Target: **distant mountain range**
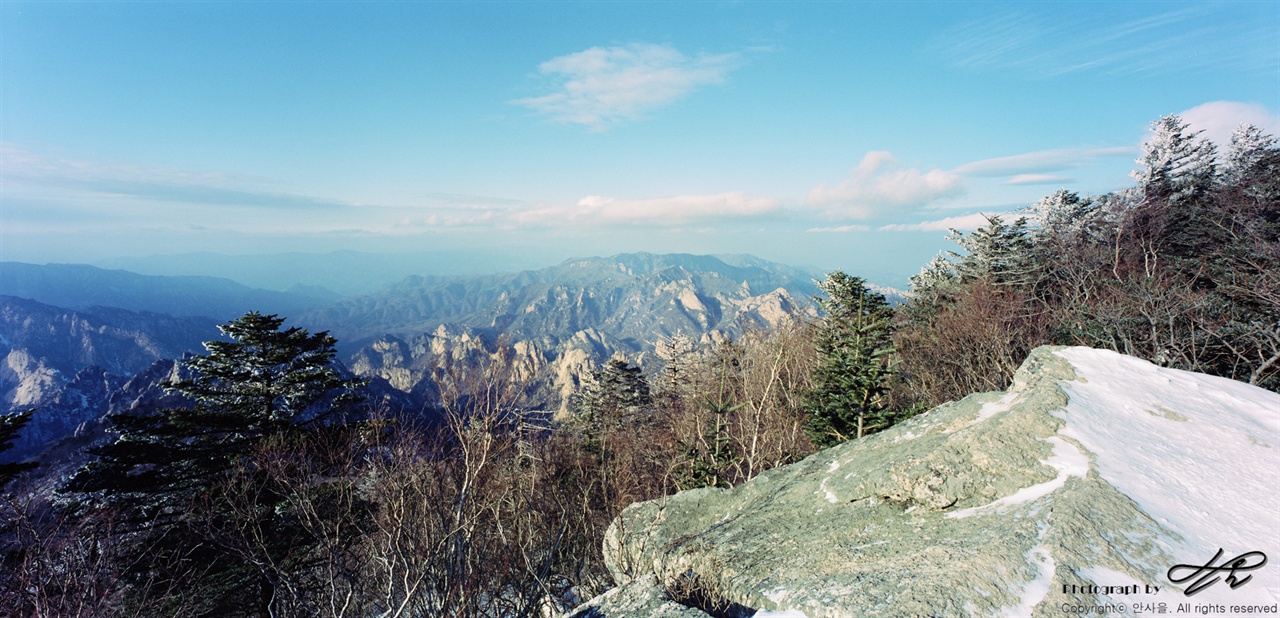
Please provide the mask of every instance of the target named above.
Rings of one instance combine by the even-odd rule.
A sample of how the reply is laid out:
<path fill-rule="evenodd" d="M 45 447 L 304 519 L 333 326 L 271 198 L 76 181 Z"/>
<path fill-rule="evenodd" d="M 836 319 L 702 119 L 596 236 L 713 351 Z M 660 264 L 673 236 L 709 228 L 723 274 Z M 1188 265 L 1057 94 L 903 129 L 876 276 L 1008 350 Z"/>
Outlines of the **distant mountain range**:
<path fill-rule="evenodd" d="M 300 323 L 328 329 L 351 346 L 385 334 L 407 336 L 434 331 L 441 323 L 465 326 L 491 336 L 502 334 L 517 340 L 538 340 L 554 346 L 582 330 L 595 329 L 623 342 L 634 352 L 651 346 L 657 338 L 682 332 L 695 338 L 716 329 L 733 333 L 746 326 L 773 324 L 786 312 L 805 307 L 815 290 L 814 273 L 746 256 L 719 257 L 678 254 L 633 253 L 603 258 L 575 259 L 541 270 L 476 277 L 410 277 L 375 294 L 348 298 L 300 316 Z"/>
<path fill-rule="evenodd" d="M 437 392 L 432 376 L 452 363 L 493 353 L 499 339 L 514 346 L 519 373 L 535 406 L 564 409 L 569 396 L 598 362 L 620 353 L 649 367 L 655 342 L 677 334 L 704 340 L 740 334 L 746 328 L 773 326 L 793 315 L 815 313 L 811 298 L 822 274 L 745 256 L 634 253 L 572 260 L 544 269 L 483 276 L 410 276 L 369 295 L 342 297 L 327 290 L 297 286 L 289 293 L 252 288 L 227 278 L 181 275 L 146 275 L 85 265 L 0 262 L 0 392 L 7 410 L 37 408 L 37 415 L 23 440 L 24 451 L 62 438 L 129 398 L 120 390 L 145 391 L 146 372 L 169 375 L 160 363 L 203 351 L 201 342 L 220 336 L 215 326 L 251 310 L 282 315 L 313 331 L 328 330 L 337 338 L 344 363 L 356 374 L 375 379 L 380 399 L 404 409 L 428 409 Z"/>
<path fill-rule="evenodd" d="M 526 252 L 509 252 L 449 250 L 402 253 L 371 253 L 345 250 L 326 253 L 288 253 L 245 255 L 231 255 L 207 252 L 110 259 L 94 264 L 103 268 L 118 269 L 149 275 L 199 275 L 230 279 L 251 287 L 277 291 L 330 290 L 329 295 L 342 296 L 372 293 L 412 275 L 475 276 L 517 270 L 532 257 Z"/>
<path fill-rule="evenodd" d="M 24 298 L 59 307 L 78 310 L 96 307 L 108 307 L 185 317 L 197 316 L 228 320 L 253 310 L 284 315 L 296 315 L 331 303 L 336 297 L 330 292 L 306 292 L 285 293 L 251 288 L 229 279 L 201 276 L 152 276 L 79 264 L 60 264 L 38 265 L 15 262 L 0 262 L 0 295 Z"/>

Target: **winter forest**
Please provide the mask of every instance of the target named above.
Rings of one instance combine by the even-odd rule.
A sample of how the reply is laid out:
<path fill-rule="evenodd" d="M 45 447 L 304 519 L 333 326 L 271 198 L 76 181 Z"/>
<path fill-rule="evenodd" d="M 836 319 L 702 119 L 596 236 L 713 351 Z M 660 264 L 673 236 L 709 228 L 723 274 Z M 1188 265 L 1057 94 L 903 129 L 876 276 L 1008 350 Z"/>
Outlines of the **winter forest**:
<path fill-rule="evenodd" d="M 1057 190 L 1014 216 L 991 216 L 976 232 L 952 232 L 955 250 L 932 261 L 912 280 L 905 302 L 893 304 L 861 278 L 837 271 L 826 274 L 811 310 L 796 309 L 775 327 L 755 327 L 719 340 L 665 337 L 647 368 L 621 354 L 598 365 L 557 414 L 532 406 L 530 375 L 518 361 L 514 341 L 499 338 L 434 370 L 431 412 L 406 416 L 338 363 L 333 336 L 285 325 L 286 317 L 252 312 L 221 326 L 223 336 L 158 380 L 154 405 L 111 415 L 108 438 L 90 445 L 86 457 L 8 463 L 0 468 L 0 614 L 15 616 L 551 616 L 564 612 L 613 585 L 600 553 L 605 530 L 627 505 L 698 487 L 732 487 L 833 444 L 863 439 L 933 406 L 973 393 L 1004 389 L 1031 348 L 1048 343 L 1110 349 L 1167 367 L 1218 375 L 1280 393 L 1280 148 L 1274 135 L 1242 125 L 1221 151 L 1174 115 L 1155 121 L 1130 188 L 1099 196 Z M 9 447 L 31 413 L 0 417 L 0 450 Z M 668 594 L 707 611 L 728 611 L 692 588 Z"/>

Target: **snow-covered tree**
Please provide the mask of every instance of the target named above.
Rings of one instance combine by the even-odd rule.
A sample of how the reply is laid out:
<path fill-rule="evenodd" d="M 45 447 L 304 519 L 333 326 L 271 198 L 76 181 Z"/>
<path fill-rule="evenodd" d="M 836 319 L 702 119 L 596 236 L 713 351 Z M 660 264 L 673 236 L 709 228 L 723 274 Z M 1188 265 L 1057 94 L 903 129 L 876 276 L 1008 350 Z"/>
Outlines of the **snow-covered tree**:
<path fill-rule="evenodd" d="M 1153 122 L 1151 127 L 1152 135 L 1143 145 L 1143 156 L 1135 161 L 1140 165 L 1132 174 L 1147 201 L 1166 199 L 1174 203 L 1190 201 L 1201 197 L 1212 188 L 1216 171 L 1216 149 L 1212 142 L 1202 136 L 1203 131 L 1193 131 L 1178 115 L 1167 115 Z"/>
<path fill-rule="evenodd" d="M 1262 129 L 1250 124 L 1242 124 L 1232 134 L 1225 162 L 1224 179 L 1227 183 L 1237 183 L 1243 180 L 1250 170 L 1269 154 L 1274 153 L 1277 148 L 1277 138 L 1265 133 Z"/>
<path fill-rule="evenodd" d="M 678 333 L 669 337 L 664 337 L 655 342 L 655 354 L 664 364 L 660 376 L 660 381 L 658 385 L 660 392 L 671 394 L 677 393 L 689 380 L 691 371 L 699 359 L 696 342 L 683 333 Z"/>
<path fill-rule="evenodd" d="M 909 288 L 912 295 L 916 297 L 933 293 L 938 290 L 943 289 L 957 281 L 953 263 L 942 255 L 937 255 L 925 265 L 920 272 L 909 278 Z"/>
<path fill-rule="evenodd" d="M 1277 138 L 1252 125 L 1242 125 L 1233 132 L 1227 154 L 1222 180 L 1227 187 L 1238 189 L 1243 194 L 1260 202 L 1280 199 L 1280 147 L 1277 142 Z"/>
<path fill-rule="evenodd" d="M 1099 213 L 1099 206 L 1093 199 L 1083 198 L 1077 193 L 1065 190 L 1059 190 L 1043 198 L 1028 208 L 1027 213 L 1036 221 L 1038 234 L 1043 237 L 1075 238 L 1082 234 L 1095 220 Z"/>
<path fill-rule="evenodd" d="M 989 224 L 966 234 L 953 229 L 947 238 L 963 247 L 965 254 L 950 252 L 956 274 L 962 282 L 981 280 L 1000 285 L 1023 285 L 1030 282 L 1035 270 L 1033 243 L 1026 217 L 1019 217 L 1012 225 L 1008 224 L 998 215 L 985 216 Z"/>
<path fill-rule="evenodd" d="M 575 396 L 573 405 L 578 423 L 589 433 L 623 427 L 635 421 L 652 403 L 650 387 L 640 367 L 631 364 L 625 358 L 615 357 L 606 362 L 601 368 L 592 373 L 591 378 Z"/>

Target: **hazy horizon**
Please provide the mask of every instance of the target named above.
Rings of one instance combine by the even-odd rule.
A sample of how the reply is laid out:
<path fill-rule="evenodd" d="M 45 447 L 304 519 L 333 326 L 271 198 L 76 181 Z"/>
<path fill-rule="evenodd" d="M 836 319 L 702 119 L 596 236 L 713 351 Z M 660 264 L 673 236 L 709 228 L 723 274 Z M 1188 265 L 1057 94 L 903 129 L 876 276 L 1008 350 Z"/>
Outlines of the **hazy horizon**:
<path fill-rule="evenodd" d="M 897 287 L 944 248 L 946 228 L 973 229 L 989 213 L 1009 213 L 1061 188 L 1094 195 L 1126 187 L 1149 122 L 1175 112 L 1221 144 L 1241 121 L 1280 133 L 1280 5 L 1273 3 L 696 3 L 98 3 L 0 2 L 0 260 L 100 264 L 136 258 L 211 252 L 240 256 L 334 252 L 486 256 L 494 269 L 540 268 L 573 257 L 635 252 L 751 255 L 790 265 L 846 270 Z"/>
<path fill-rule="evenodd" d="M 607 255 L 577 255 L 538 262 L 529 256 L 506 252 L 432 252 L 370 253 L 343 249 L 323 253 L 225 254 L 207 252 L 114 258 L 91 262 L 33 262 L 37 265 L 83 265 L 110 270 L 119 270 L 147 276 L 201 276 L 228 279 L 249 287 L 263 290 L 286 292 L 309 287 L 321 288 L 343 296 L 356 296 L 378 292 L 414 276 L 439 276 L 469 278 L 551 268 L 580 259 L 604 259 L 643 252 L 630 252 Z M 778 263 L 811 273 L 817 281 L 826 271 L 813 265 Z M 748 253 L 727 254 L 708 254 L 733 266 L 735 256 L 758 257 Z M 903 285 L 896 286 L 879 280 L 868 280 L 871 284 L 902 290 Z M 32 263 L 13 259 L 9 263 Z"/>

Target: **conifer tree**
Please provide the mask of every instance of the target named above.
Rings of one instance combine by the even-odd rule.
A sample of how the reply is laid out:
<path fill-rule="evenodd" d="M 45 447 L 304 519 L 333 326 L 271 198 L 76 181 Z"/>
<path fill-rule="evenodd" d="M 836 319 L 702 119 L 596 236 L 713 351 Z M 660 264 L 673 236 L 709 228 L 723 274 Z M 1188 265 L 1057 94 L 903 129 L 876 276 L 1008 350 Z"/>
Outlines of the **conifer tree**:
<path fill-rule="evenodd" d="M 283 317 L 252 312 L 219 327 L 228 340 L 205 342 L 208 354 L 183 361 L 189 376 L 166 387 L 184 397 L 191 405 L 155 411 L 127 411 L 108 416 L 118 440 L 91 451 L 97 457 L 71 479 L 62 491 L 77 494 L 81 506 L 112 509 L 122 515 L 125 533 L 114 541 L 129 543 L 126 579 L 132 583 L 129 594 L 144 597 L 157 582 L 161 589 L 182 591 L 165 612 L 195 615 L 310 615 L 295 586 L 282 584 L 282 574 L 303 565 L 314 541 L 290 513 L 288 492 L 254 461 L 263 451 L 319 438 L 329 420 L 355 401 L 364 380 L 344 378 L 333 365 L 335 340 L 324 332 L 311 334 L 300 328 L 283 328 Z M 245 534 L 255 535 L 252 543 L 244 544 Z"/>
<path fill-rule="evenodd" d="M 986 216 L 988 224 L 966 235 L 952 229 L 948 239 L 962 246 L 966 254 L 948 252 L 956 262 L 955 270 L 961 281 L 966 283 L 979 280 L 1001 285 L 1023 286 L 1031 282 L 1036 268 L 1034 257 L 1032 237 L 1027 227 L 1027 218 L 1020 217 L 1009 225 L 998 215 Z"/>
<path fill-rule="evenodd" d="M 577 396 L 574 407 L 580 423 L 590 431 L 619 428 L 629 424 L 652 404 L 650 387 L 640 367 L 633 365 L 622 358 L 614 357 L 592 375 L 592 379 Z"/>
<path fill-rule="evenodd" d="M 149 518 L 176 514 L 171 511 L 207 488 L 219 474 L 266 437 L 317 424 L 355 400 L 363 380 L 343 378 L 333 365 L 335 340 L 324 331 L 313 335 L 298 327 L 281 329 L 285 318 L 251 312 L 219 328 L 229 341 L 206 341 L 207 354 L 183 362 L 194 375 L 166 387 L 192 401 L 192 407 L 149 411 L 126 411 L 108 416 L 119 439 L 92 451 L 97 458 L 75 475 L 65 489 L 73 492 L 97 494 L 99 500 L 143 511 L 135 514 Z"/>
<path fill-rule="evenodd" d="M 1147 201 L 1167 199 L 1172 202 L 1191 202 L 1199 199 L 1212 188 L 1216 170 L 1216 149 L 1212 142 L 1202 137 L 1202 131 L 1193 131 L 1178 115 L 1167 115 L 1151 123 L 1152 137 L 1143 144 L 1143 158 L 1136 160 L 1140 167 L 1131 174 L 1138 182 L 1138 186 Z"/>
<path fill-rule="evenodd" d="M 1252 125 L 1242 125 L 1233 132 L 1227 154 L 1222 180 L 1228 190 L 1238 190 L 1260 205 L 1280 199 L 1280 148 L 1277 138 Z"/>
<path fill-rule="evenodd" d="M 810 394 L 807 407 L 810 413 L 809 431 L 815 443 L 826 447 L 887 426 L 892 421 L 887 412 L 884 399 L 890 372 L 892 310 L 884 296 L 869 289 L 863 279 L 835 270 L 818 286 L 827 296 L 818 300 L 825 314 L 816 331 L 815 340 L 820 363 L 815 373 L 815 387 Z"/>
<path fill-rule="evenodd" d="M 3 453 L 11 448 L 19 433 L 31 419 L 33 412 L 29 410 L 25 412 L 4 415 L 0 415 L 0 453 Z M 29 463 L 10 463 L 0 464 L 0 491 L 15 477 L 25 471 L 35 468 L 37 464 Z"/>

